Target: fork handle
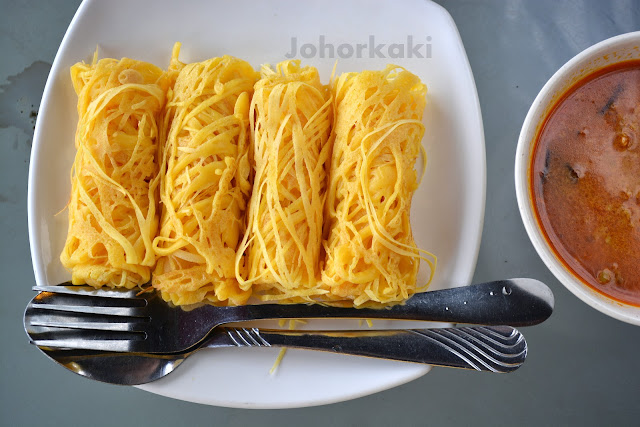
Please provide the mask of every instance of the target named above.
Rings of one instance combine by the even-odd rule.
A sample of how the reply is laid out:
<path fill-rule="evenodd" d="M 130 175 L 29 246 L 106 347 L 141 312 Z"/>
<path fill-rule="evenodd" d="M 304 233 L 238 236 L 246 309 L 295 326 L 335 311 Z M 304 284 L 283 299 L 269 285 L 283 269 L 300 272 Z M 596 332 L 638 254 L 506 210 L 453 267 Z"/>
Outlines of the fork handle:
<path fill-rule="evenodd" d="M 553 293 L 545 284 L 534 279 L 517 278 L 506 280 L 500 280 L 468 286 L 415 294 L 405 303 L 381 309 L 362 308 L 358 309 L 299 304 L 290 305 L 282 304 L 250 305 L 233 307 L 204 307 L 215 312 L 218 325 L 248 320 L 267 319 L 350 318 L 436 321 L 466 324 L 528 326 L 539 324 L 548 318 L 553 311 L 554 301 Z"/>
<path fill-rule="evenodd" d="M 514 371 L 524 363 L 527 352 L 527 345 L 523 335 L 517 330 L 508 326 L 495 326 L 493 327 L 472 327 L 401 330 L 350 331 L 283 331 L 241 328 L 222 328 L 211 340 L 206 343 L 204 347 L 284 347 L 325 351 L 344 354 L 364 356 L 450 367 L 505 373 Z"/>

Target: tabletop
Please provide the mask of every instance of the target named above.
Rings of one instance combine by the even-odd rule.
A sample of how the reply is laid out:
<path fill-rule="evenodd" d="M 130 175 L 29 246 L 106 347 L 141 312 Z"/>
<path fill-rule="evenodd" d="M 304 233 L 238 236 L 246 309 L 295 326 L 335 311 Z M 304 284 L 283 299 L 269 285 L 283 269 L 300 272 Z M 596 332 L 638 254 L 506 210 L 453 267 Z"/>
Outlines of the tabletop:
<path fill-rule="evenodd" d="M 354 400 L 311 408 L 279 410 L 248 410 L 214 407 L 173 400 L 130 387 L 113 386 L 87 380 L 54 365 L 29 344 L 22 325 L 22 314 L 34 281 L 27 234 L 27 179 L 33 130 L 44 85 L 58 47 L 80 1 L 1 1 L 0 23 L 0 236 L 0 259 L 5 277 L 0 305 L 0 338 L 4 350 L 0 352 L 0 426 L 58 425 L 230 425 L 294 425 L 319 426 L 328 424 L 357 426 L 418 425 L 637 425 L 640 409 L 637 401 L 640 375 L 634 371 L 640 349 L 640 329 L 605 316 L 574 297 L 553 276 L 538 257 L 527 236 L 518 212 L 513 177 L 516 146 L 522 122 L 535 96 L 552 74 L 578 52 L 606 38 L 640 29 L 640 2 L 632 0 L 530 1 L 516 0 L 436 1 L 449 11 L 460 32 L 475 78 L 484 121 L 487 168 L 486 215 L 474 282 L 511 277 L 532 277 L 549 284 L 556 297 L 555 312 L 547 322 L 525 330 L 530 352 L 526 364 L 513 374 L 495 375 L 440 368 L 408 384 Z"/>

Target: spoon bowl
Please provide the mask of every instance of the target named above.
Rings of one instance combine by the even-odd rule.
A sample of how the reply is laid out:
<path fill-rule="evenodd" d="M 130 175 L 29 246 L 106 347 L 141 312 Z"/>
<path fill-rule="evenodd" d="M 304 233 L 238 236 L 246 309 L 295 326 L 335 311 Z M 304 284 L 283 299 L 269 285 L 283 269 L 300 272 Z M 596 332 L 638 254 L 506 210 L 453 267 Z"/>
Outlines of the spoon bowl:
<path fill-rule="evenodd" d="M 156 355 L 150 354 L 113 353 L 91 350 L 80 350 L 50 349 L 38 347 L 48 358 L 67 369 L 79 375 L 101 382 L 122 385 L 138 385 L 155 381 L 173 372 L 192 352 L 180 354 L 160 354 Z"/>

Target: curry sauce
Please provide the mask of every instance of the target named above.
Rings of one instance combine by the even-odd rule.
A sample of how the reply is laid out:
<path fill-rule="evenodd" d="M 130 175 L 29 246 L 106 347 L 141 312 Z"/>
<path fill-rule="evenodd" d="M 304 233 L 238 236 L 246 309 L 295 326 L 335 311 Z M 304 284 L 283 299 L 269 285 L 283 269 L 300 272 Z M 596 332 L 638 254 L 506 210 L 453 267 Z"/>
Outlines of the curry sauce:
<path fill-rule="evenodd" d="M 531 192 L 538 221 L 554 251 L 573 272 L 592 288 L 617 300 L 640 306 L 640 61 L 628 61 L 604 68 L 579 81 L 564 94 L 550 111 L 538 132 L 530 173 Z"/>

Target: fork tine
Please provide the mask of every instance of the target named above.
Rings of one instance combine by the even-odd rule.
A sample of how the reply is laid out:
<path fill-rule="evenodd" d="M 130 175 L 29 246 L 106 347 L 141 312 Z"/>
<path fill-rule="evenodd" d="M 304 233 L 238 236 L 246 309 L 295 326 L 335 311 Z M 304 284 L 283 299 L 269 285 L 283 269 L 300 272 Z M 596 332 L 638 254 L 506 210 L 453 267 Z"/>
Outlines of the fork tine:
<path fill-rule="evenodd" d="M 78 349 L 85 350 L 95 350 L 111 352 L 126 352 L 131 350 L 131 344 L 130 340 L 104 340 L 82 339 L 71 339 L 40 339 L 32 340 L 31 343 L 39 347 L 52 348 Z"/>
<path fill-rule="evenodd" d="M 54 328 L 62 328 L 73 329 L 92 330 L 115 331 L 122 331 L 124 332 L 135 331 L 134 324 L 130 323 L 100 322 L 72 322 L 39 320 L 31 321 L 31 326 Z"/>
<path fill-rule="evenodd" d="M 141 299 L 144 297 L 139 295 L 139 291 L 137 290 L 98 289 L 88 286 L 74 285 L 60 285 L 56 286 L 36 286 L 32 287 L 32 290 L 42 292 L 48 292 L 62 294 L 111 298 L 130 299 L 138 298 Z"/>
<path fill-rule="evenodd" d="M 36 310 L 30 304 L 25 311 L 25 327 L 32 331 L 35 327 L 52 327 L 74 329 L 104 330 L 119 331 L 145 331 L 149 325 L 149 318 L 87 314 L 60 311 Z M 43 328 L 35 328 L 38 331 Z"/>
<path fill-rule="evenodd" d="M 135 317 L 141 315 L 141 307 L 112 307 L 90 306 L 70 305 L 66 304 L 44 303 L 37 303 L 35 302 L 30 305 L 32 308 L 39 309 L 60 311 L 77 313 L 92 314 Z"/>
<path fill-rule="evenodd" d="M 131 351 L 139 351 L 141 342 L 142 344 L 147 336 L 145 332 L 139 332 L 103 330 L 75 329 L 70 329 L 65 327 L 43 326 L 39 326 L 31 324 L 29 327 L 28 332 L 31 342 L 39 347 L 110 351 L 118 352 Z"/>

